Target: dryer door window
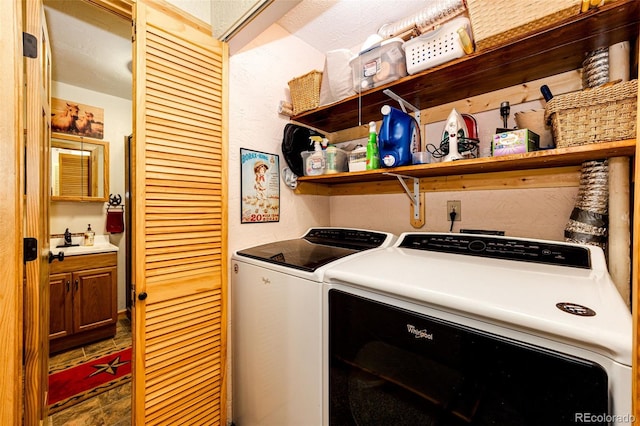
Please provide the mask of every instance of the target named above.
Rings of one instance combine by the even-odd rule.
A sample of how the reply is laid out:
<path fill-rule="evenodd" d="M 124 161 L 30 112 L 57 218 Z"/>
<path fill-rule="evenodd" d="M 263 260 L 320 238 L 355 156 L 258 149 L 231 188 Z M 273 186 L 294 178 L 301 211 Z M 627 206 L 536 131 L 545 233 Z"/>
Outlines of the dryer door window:
<path fill-rule="evenodd" d="M 486 333 L 333 289 L 329 293 L 329 417 L 331 425 L 494 425 L 580 425 L 588 415 L 591 424 L 607 424 L 594 422 L 595 414 L 605 415 L 609 413 L 608 379 L 605 370 L 599 365 L 592 362 Z"/>

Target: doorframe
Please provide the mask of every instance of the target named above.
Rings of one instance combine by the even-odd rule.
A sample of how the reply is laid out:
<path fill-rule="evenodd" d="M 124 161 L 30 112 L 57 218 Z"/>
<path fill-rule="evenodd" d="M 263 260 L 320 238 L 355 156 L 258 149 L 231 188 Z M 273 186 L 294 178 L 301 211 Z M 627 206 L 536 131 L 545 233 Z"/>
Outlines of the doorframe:
<path fill-rule="evenodd" d="M 23 91 L 22 6 L 20 1 L 0 2 L 0 43 L 3 59 L 0 63 L 1 74 L 10 77 L 0 80 L 0 92 L 6 105 L 13 107 L 0 109 L 0 137 L 3 142 L 3 154 L 0 158 L 0 178 L 5 184 L 2 190 L 2 203 L 0 203 L 0 221 L 3 225 L 0 235 L 0 253 L 6 261 L 0 269 L 0 282 L 4 283 L 0 289 L 0 334 L 3 338 L 3 349 L 0 353 L 0 365 L 3 365 L 5 378 L 0 385 L 0 424 L 19 424 L 21 420 L 23 399 L 23 380 L 22 363 L 23 329 L 22 313 L 23 299 L 23 229 L 24 157 L 23 109 L 24 105 Z"/>
<path fill-rule="evenodd" d="M 14 79 L 4 79 L 0 84 L 6 102 L 16 107 L 4 109 L 0 113 L 0 135 L 5 140 L 15 141 L 11 146 L 3 146 L 5 155 L 0 156 L 0 177 L 14 189 L 8 192 L 0 205 L 0 220 L 7 225 L 7 231 L 0 232 L 0 253 L 6 253 L 6 258 L 15 260 L 1 269 L 3 282 L 15 283 L 14 288 L 4 287 L 0 291 L 0 335 L 6 336 L 3 342 L 6 350 L 0 353 L 0 361 L 5 367 L 5 377 L 10 378 L 0 385 L 0 396 L 5 403 L 0 404 L 0 423 L 5 424 L 20 424 L 25 417 L 31 418 L 46 407 L 25 407 L 23 379 L 24 323 L 23 319 L 24 293 L 22 283 L 24 268 L 22 262 L 23 253 L 24 199 L 24 124 L 23 69 L 22 44 L 23 19 L 21 2 L 1 1 L 0 26 L 0 36 L 7 60 L 1 63 L 0 70 L 4 70 L 4 75 L 14 75 Z M 133 25 L 133 5 L 136 0 L 81 0 L 87 3 L 112 13 L 128 21 Z M 160 6 L 165 14 L 180 17 L 181 10 L 164 0 L 138 0 L 152 3 Z M 193 20 L 189 23 L 200 30 L 211 30 L 210 25 L 202 21 L 197 22 Z M 48 348 L 48 334 L 42 337 L 41 348 Z M 39 393 L 44 389 L 31 389 L 30 392 Z M 4 125 L 13 122 L 12 126 Z"/>

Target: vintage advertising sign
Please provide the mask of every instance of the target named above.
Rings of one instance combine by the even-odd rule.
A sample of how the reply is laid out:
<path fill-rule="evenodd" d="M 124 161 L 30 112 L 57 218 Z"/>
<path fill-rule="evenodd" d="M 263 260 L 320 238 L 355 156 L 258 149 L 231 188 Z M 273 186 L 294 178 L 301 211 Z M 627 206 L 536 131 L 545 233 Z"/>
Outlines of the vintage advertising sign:
<path fill-rule="evenodd" d="M 240 148 L 241 164 L 241 223 L 279 222 L 280 213 L 279 155 L 277 155 Z"/>

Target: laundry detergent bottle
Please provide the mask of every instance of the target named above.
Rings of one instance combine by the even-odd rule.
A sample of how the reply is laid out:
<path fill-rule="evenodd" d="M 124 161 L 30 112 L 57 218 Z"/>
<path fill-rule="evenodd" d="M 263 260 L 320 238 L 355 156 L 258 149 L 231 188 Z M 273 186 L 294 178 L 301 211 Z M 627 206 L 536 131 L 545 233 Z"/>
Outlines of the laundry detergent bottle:
<path fill-rule="evenodd" d="M 381 161 L 383 167 L 395 167 L 412 164 L 412 153 L 417 152 L 420 145 L 420 136 L 419 127 L 415 119 L 410 115 L 402 111 L 385 104 L 381 109 L 383 116 L 382 123 L 379 134 L 379 148 Z"/>

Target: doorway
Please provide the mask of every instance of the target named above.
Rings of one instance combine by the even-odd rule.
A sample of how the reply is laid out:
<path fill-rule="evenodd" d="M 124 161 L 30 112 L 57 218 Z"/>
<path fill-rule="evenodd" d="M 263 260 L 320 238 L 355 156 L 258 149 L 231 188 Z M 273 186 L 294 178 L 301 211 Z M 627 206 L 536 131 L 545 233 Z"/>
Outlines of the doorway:
<path fill-rule="evenodd" d="M 109 175 L 110 187 L 108 193 L 121 198 L 125 213 L 128 209 L 125 184 L 125 165 L 126 137 L 133 132 L 131 67 L 132 55 L 130 22 L 88 2 L 72 2 L 56 0 L 43 0 L 52 48 L 52 98 L 60 99 L 94 107 L 104 112 L 102 140 L 110 143 Z M 76 347 L 57 355 L 55 362 L 50 361 L 52 367 L 59 366 L 61 358 L 77 359 L 79 355 L 89 358 L 114 346 L 123 346 L 127 338 L 131 342 L 130 318 L 127 314 L 128 302 L 126 260 L 130 252 L 127 243 L 130 238 L 128 226 L 121 232 L 108 233 L 106 227 L 108 202 L 89 202 L 57 201 L 50 204 L 50 232 L 53 237 L 61 236 L 68 228 L 74 237 L 81 237 L 88 225 L 99 235 L 105 235 L 110 243 L 118 247 L 117 262 L 117 300 L 118 322 L 115 337 Z M 90 407 L 92 403 L 84 403 Z"/>

